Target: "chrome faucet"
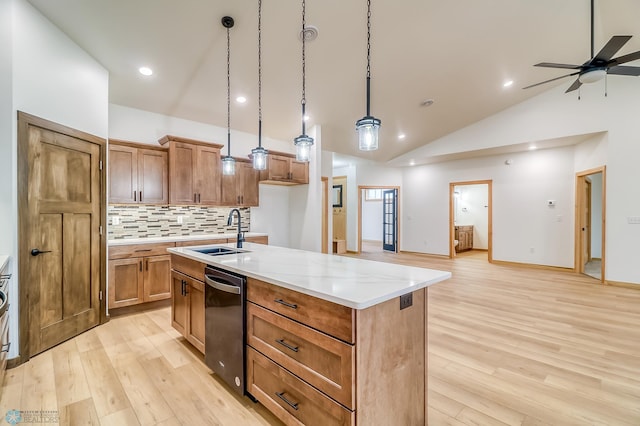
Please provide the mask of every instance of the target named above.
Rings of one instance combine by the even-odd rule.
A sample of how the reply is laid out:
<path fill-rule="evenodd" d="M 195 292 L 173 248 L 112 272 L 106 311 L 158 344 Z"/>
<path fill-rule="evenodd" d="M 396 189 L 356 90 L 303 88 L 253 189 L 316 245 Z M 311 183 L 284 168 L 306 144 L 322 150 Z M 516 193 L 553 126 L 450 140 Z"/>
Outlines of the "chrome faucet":
<path fill-rule="evenodd" d="M 245 240 L 244 236 L 241 230 L 241 215 L 239 209 L 235 208 L 230 211 L 228 218 L 227 225 L 228 226 L 232 226 L 233 214 L 236 211 L 238 219 L 237 222 L 238 226 L 237 243 L 236 247 L 239 248 L 243 248 L 242 244 Z"/>

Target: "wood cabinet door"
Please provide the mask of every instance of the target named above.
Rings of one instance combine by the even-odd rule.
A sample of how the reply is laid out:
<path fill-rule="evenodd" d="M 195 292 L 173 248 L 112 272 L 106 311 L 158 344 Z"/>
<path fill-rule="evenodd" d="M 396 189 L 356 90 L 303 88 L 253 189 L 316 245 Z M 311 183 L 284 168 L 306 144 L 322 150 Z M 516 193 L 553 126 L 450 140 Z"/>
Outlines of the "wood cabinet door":
<path fill-rule="evenodd" d="M 238 174 L 237 187 L 237 191 L 240 197 L 241 206 L 259 206 L 259 172 L 253 168 L 252 163 L 238 163 L 237 166 Z"/>
<path fill-rule="evenodd" d="M 303 184 L 308 184 L 309 180 L 308 162 L 299 162 L 292 158 L 290 169 L 290 178 L 292 182 Z"/>
<path fill-rule="evenodd" d="M 189 303 L 188 301 L 189 312 L 188 316 L 187 339 L 193 346 L 201 352 L 204 353 L 205 349 L 205 296 L 204 292 L 205 288 L 203 283 L 197 280 L 189 279 L 188 294 Z"/>
<path fill-rule="evenodd" d="M 138 200 L 146 204 L 168 204 L 168 155 L 166 151 L 138 149 L 138 189 L 139 195 Z"/>
<path fill-rule="evenodd" d="M 125 259 L 109 260 L 109 309 L 116 308 L 142 303 L 144 299 L 143 286 L 143 258 L 131 258 Z"/>
<path fill-rule="evenodd" d="M 218 148 L 202 146 L 197 146 L 196 152 L 197 166 L 196 168 L 197 172 L 197 204 L 216 205 L 220 203 L 220 189 L 221 163 L 220 152 Z"/>
<path fill-rule="evenodd" d="M 197 157 L 196 146 L 190 144 L 178 142 L 172 142 L 170 146 L 169 157 L 169 196 L 171 204 L 193 204 L 197 202 L 196 177 Z"/>
<path fill-rule="evenodd" d="M 171 297 L 171 256 L 169 254 L 160 256 L 153 256 L 144 258 L 144 301 L 146 302 L 166 299 Z"/>
<path fill-rule="evenodd" d="M 132 147 L 117 145 L 110 145 L 108 165 L 109 169 L 109 203 L 138 203 L 138 150 Z"/>
<path fill-rule="evenodd" d="M 268 163 L 269 175 L 269 180 L 280 180 L 285 181 L 289 180 L 291 158 L 277 155 L 269 155 Z"/>
<path fill-rule="evenodd" d="M 236 175 L 221 175 L 221 192 L 220 205 L 225 206 L 237 206 L 239 203 L 239 197 L 237 189 L 237 182 L 238 176 L 240 172 L 238 166 L 241 164 L 236 164 Z"/>
<path fill-rule="evenodd" d="M 171 317 L 172 327 L 184 336 L 187 336 L 188 314 L 188 302 L 187 283 L 188 277 L 172 270 L 171 277 L 172 294 L 171 313 Z"/>

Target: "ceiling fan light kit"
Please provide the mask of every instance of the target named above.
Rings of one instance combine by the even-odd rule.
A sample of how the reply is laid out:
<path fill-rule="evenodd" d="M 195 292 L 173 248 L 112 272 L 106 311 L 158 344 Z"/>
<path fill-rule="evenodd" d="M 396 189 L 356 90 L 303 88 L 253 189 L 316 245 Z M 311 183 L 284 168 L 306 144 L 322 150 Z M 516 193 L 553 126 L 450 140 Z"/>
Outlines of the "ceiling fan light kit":
<path fill-rule="evenodd" d="M 640 67 L 630 66 L 621 66 L 625 63 L 640 59 L 640 51 L 635 52 L 614 58 L 615 54 L 631 39 L 631 35 L 614 35 L 601 50 L 594 56 L 594 0 L 591 0 L 591 59 L 581 65 L 542 62 L 534 65 L 540 67 L 576 70 L 572 73 L 531 85 L 523 88 L 526 89 L 534 87 L 571 76 L 578 76 L 572 85 L 567 89 L 565 93 L 571 92 L 579 89 L 582 84 L 587 83 L 592 83 L 603 79 L 607 74 L 633 76 L 640 76 Z"/>
<path fill-rule="evenodd" d="M 370 151 L 378 149 L 379 129 L 382 121 L 370 115 L 370 109 L 370 42 L 371 24 L 370 20 L 371 16 L 371 1 L 367 0 L 367 66 L 366 89 L 366 116 L 356 122 L 356 130 L 358 133 L 359 145 L 359 149 L 363 151 Z"/>
<path fill-rule="evenodd" d="M 222 160 L 222 171 L 223 175 L 235 175 L 235 159 L 231 156 L 230 151 L 231 138 L 230 131 L 230 30 L 234 25 L 234 21 L 232 17 L 224 16 L 221 21 L 227 32 L 227 155 Z"/>

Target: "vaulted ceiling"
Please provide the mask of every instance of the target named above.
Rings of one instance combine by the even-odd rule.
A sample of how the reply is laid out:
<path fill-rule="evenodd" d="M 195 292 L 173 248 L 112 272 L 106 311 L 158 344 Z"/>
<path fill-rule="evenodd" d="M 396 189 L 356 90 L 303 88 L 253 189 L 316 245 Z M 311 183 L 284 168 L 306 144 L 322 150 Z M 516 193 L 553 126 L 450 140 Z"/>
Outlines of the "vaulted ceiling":
<path fill-rule="evenodd" d="M 531 65 L 543 61 L 581 64 L 590 58 L 590 0 L 372 0 L 372 114 L 382 120 L 381 149 L 373 152 L 358 152 L 354 122 L 365 114 L 366 28 L 366 0 L 307 0 L 307 24 L 318 28 L 319 38 L 307 44 L 307 108 L 310 119 L 307 125 L 322 124 L 323 149 L 384 162 L 547 90 L 550 84 L 522 91 L 524 86 L 566 74 L 566 70 L 535 68 Z M 257 134 L 257 0 L 28 0 L 35 7 L 106 68 L 110 74 L 109 96 L 112 103 L 226 127 L 226 32 L 219 20 L 227 14 L 236 20 L 231 33 L 231 96 L 244 95 L 248 100 L 244 105 L 232 101 L 231 128 Z M 263 101 L 263 136 L 287 141 L 300 134 L 301 64 L 301 2 L 292 0 L 264 0 L 262 21 Z M 640 49 L 640 0 L 596 0 L 595 43 L 596 52 L 614 35 L 634 35 L 619 53 L 623 55 Z M 142 65 L 153 67 L 155 75 L 143 78 L 137 70 Z M 569 86 L 574 79 L 568 78 L 554 83 Z M 421 106 L 426 99 L 434 99 L 432 107 Z M 507 79 L 515 82 L 508 89 L 502 86 Z M 638 78 L 613 76 L 609 78 Z"/>

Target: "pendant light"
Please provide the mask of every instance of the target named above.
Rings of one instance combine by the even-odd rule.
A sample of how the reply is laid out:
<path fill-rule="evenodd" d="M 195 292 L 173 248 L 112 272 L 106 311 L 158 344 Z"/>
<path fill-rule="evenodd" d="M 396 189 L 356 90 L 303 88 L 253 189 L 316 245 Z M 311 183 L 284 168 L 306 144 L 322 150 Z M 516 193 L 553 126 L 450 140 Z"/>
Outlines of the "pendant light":
<path fill-rule="evenodd" d="M 302 91 L 301 106 L 302 113 L 301 117 L 302 127 L 302 131 L 301 135 L 295 138 L 294 142 L 296 149 L 296 160 L 302 162 L 309 162 L 310 158 L 310 149 L 314 142 L 314 139 L 307 135 L 305 129 L 306 86 L 306 37 L 306 22 L 305 18 L 306 12 L 306 1 L 302 0 L 302 62 Z"/>
<path fill-rule="evenodd" d="M 371 116 L 370 111 L 370 52 L 371 48 L 370 44 L 371 22 L 370 24 L 371 12 L 371 0 L 367 0 L 367 65 L 366 88 L 366 116 L 365 116 L 356 122 L 356 131 L 358 132 L 359 144 L 359 149 L 365 151 L 378 150 L 378 134 L 381 122 L 381 120 Z"/>
<path fill-rule="evenodd" d="M 235 175 L 235 159 L 230 154 L 230 146 L 231 142 L 230 129 L 230 30 L 234 25 L 234 21 L 232 17 L 224 16 L 221 21 L 223 26 L 226 28 L 227 32 L 227 156 L 222 158 L 222 169 L 223 175 Z"/>
<path fill-rule="evenodd" d="M 268 151 L 262 147 L 261 141 L 262 127 L 262 111 L 261 94 L 262 90 L 261 77 L 261 22 L 262 0 L 258 0 L 258 110 L 259 114 L 258 129 L 258 147 L 254 148 L 251 152 L 253 168 L 256 170 L 265 170 L 267 166 L 267 158 Z"/>

